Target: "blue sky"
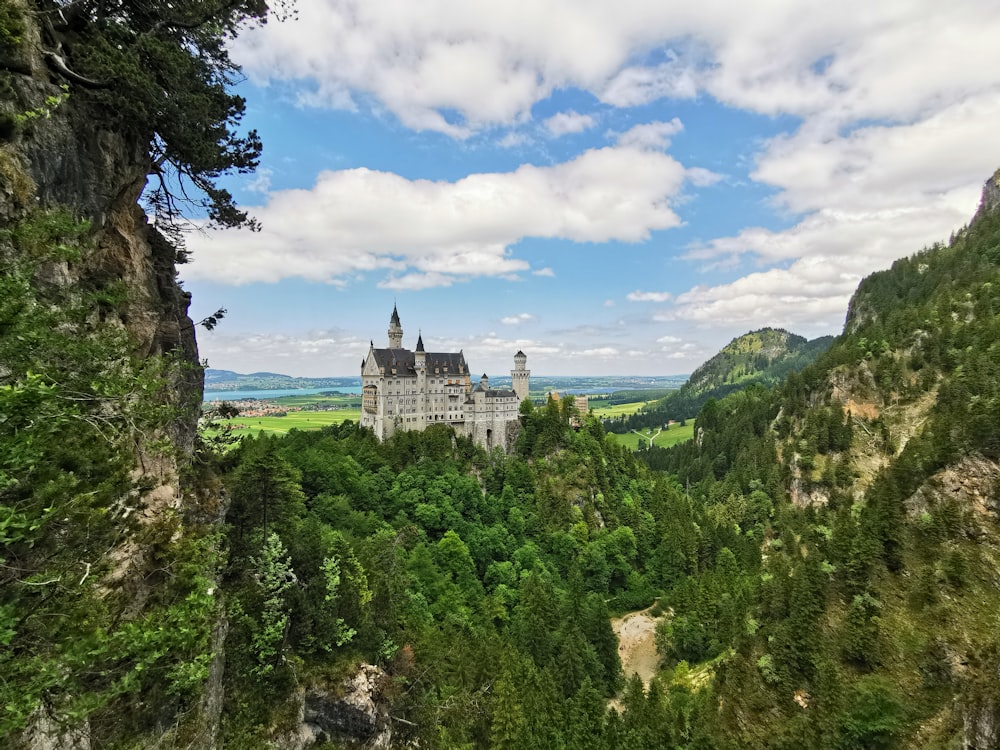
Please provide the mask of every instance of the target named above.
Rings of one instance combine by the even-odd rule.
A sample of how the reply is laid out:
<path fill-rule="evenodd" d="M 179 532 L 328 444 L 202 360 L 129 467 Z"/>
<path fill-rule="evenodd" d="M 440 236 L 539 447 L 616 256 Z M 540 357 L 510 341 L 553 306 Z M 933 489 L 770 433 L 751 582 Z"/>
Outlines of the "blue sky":
<path fill-rule="evenodd" d="M 397 303 L 409 348 L 421 331 L 429 351 L 464 350 L 473 370 L 502 375 L 522 348 L 533 371 L 545 374 L 672 374 L 689 372 L 734 336 L 770 324 L 810 337 L 839 332 L 850 295 L 863 276 L 948 235 L 972 217 L 983 181 L 999 166 L 1000 11 L 994 2 L 788 2 L 513 0 L 500 4 L 475 0 L 298 0 L 296 19 L 246 31 L 231 47 L 247 78 L 237 89 L 249 101 L 245 125 L 259 130 L 266 148 L 258 174 L 227 178 L 226 185 L 263 224 L 261 233 L 198 231 L 187 240 L 195 260 L 181 269 L 196 321 L 223 305 L 230 313 L 216 331 L 199 333 L 201 354 L 216 368 L 310 376 L 355 374 L 371 340 L 384 347 L 389 314 Z"/>

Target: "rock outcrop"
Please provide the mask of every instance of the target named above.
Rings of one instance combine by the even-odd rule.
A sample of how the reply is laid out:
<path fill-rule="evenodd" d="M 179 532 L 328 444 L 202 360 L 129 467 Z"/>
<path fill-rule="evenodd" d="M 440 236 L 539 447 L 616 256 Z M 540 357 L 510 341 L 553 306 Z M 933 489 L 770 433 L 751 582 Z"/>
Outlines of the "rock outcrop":
<path fill-rule="evenodd" d="M 985 182 L 979 208 L 972 222 L 974 222 L 981 217 L 994 212 L 1000 209 L 1000 169 L 999 169 Z"/>
<path fill-rule="evenodd" d="M 362 663 L 353 677 L 347 678 L 333 688 L 314 687 L 301 692 L 297 725 L 277 739 L 276 744 L 280 750 L 307 750 L 317 744 L 325 742 L 347 743 L 368 748 L 392 748 L 393 735 L 387 702 L 383 699 L 383 689 L 390 677 L 377 666 Z"/>

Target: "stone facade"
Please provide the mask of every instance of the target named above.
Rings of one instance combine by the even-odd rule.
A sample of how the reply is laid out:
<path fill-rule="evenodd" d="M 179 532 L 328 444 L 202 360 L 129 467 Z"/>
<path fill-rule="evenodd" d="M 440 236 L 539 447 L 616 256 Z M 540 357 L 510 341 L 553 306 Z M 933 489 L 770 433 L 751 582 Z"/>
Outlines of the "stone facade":
<path fill-rule="evenodd" d="M 498 446 L 508 451 L 516 433 L 520 403 L 528 396 L 530 371 L 526 369 L 526 355 L 520 351 L 514 357 L 514 368 L 511 372 L 512 390 L 490 388 L 488 377 L 484 374 L 474 389 L 463 352 L 426 352 L 420 335 L 413 351 L 402 347 L 403 331 L 395 306 L 388 326 L 388 348 L 375 348 L 373 341 L 361 367 L 362 391 L 362 426 L 371 428 L 380 440 L 385 440 L 397 431 L 416 430 L 421 431 L 434 424 L 447 424 L 488 450 Z"/>

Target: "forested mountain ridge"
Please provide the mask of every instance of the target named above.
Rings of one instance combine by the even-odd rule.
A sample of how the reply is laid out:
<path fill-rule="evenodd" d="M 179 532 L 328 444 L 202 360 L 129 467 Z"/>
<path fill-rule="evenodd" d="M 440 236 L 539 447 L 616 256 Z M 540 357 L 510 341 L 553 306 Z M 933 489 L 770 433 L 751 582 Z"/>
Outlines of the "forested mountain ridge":
<path fill-rule="evenodd" d="M 826 336 L 811 341 L 783 329 L 764 328 L 738 336 L 692 373 L 686 385 L 687 391 L 692 395 L 700 395 L 713 392 L 728 385 L 755 382 L 770 385 L 781 381 L 789 371 L 802 369 L 805 365 L 810 363 L 832 343 L 834 337 Z"/>
<path fill-rule="evenodd" d="M 649 405 L 636 414 L 609 421 L 605 425 L 610 432 L 624 432 L 661 425 L 670 420 L 678 421 L 694 417 L 703 404 L 710 398 L 719 398 L 754 383 L 770 386 L 781 382 L 788 373 L 800 370 L 811 363 L 830 346 L 834 337 L 824 336 L 810 341 L 782 329 L 763 328 L 734 338 L 716 354 L 696 369 L 678 391 L 670 394 Z"/>
<path fill-rule="evenodd" d="M 1000 488 L 1000 218 L 990 198 L 998 185 L 996 176 L 987 185 L 980 213 L 946 245 L 937 244 L 865 279 L 852 300 L 845 332 L 818 361 L 771 392 L 755 387 L 704 406 L 696 421 L 696 440 L 687 445 L 641 453 L 651 465 L 676 473 L 709 514 L 739 520 L 767 497 L 777 501 L 755 565 L 757 576 L 747 614 L 753 630 L 732 641 L 733 653 L 716 675 L 721 720 L 733 733 L 738 747 L 997 747 L 1000 742 L 1000 705 L 995 685 L 1000 590 L 997 586 Z M 678 657 L 710 655 L 692 635 L 712 631 L 708 620 L 686 619 L 665 630 L 663 644 Z M 757 554 L 742 545 L 744 560 Z"/>

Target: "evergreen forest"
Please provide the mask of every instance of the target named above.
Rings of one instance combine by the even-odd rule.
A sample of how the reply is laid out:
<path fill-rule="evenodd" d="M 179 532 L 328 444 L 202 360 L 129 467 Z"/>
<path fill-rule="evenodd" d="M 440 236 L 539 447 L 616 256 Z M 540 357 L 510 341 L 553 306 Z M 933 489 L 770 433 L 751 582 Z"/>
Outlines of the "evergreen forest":
<path fill-rule="evenodd" d="M 176 266 L 186 260 L 180 226 L 191 212 L 218 226 L 257 228 L 220 180 L 255 169 L 262 145 L 256 132 L 240 130 L 246 102 L 230 90 L 240 75 L 226 44 L 240 30 L 295 10 L 283 3 L 0 0 L 0 644 L 0 747 L 16 750 L 292 749 L 380 746 L 453 749 L 948 750 L 1000 747 L 1000 175 L 987 184 L 993 195 L 967 227 L 861 281 L 840 336 L 812 341 L 764 328 L 736 340 L 659 406 L 614 429 L 694 418 L 692 441 L 633 453 L 610 440 L 598 418 L 576 412 L 574 398 L 522 403 L 514 448 L 487 452 L 442 424 L 382 441 L 355 423 L 229 440 L 209 428 L 197 431 L 205 375 Z M 645 681 L 624 671 L 613 621 L 636 611 L 655 619 L 655 674 Z"/>

